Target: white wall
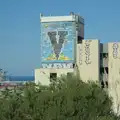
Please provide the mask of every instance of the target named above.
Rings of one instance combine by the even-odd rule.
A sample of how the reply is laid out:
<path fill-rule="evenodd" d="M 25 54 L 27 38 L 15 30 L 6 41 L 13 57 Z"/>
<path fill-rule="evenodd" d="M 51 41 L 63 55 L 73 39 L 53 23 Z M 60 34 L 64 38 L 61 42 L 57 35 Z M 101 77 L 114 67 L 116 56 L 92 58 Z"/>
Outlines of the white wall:
<path fill-rule="evenodd" d="M 112 97 L 113 101 L 114 105 L 113 103 L 113 108 L 115 112 L 116 113 L 120 114 L 120 107 L 119 109 L 120 105 L 120 43 L 109 43 L 108 46 L 108 55 L 109 59 L 108 57 L 109 61 L 108 64 L 109 72 L 108 79 L 109 95 Z"/>
<path fill-rule="evenodd" d="M 74 72 L 74 69 L 68 69 L 64 68 L 62 69 L 58 69 L 50 68 L 52 69 L 46 68 L 47 69 L 41 68 L 39 69 L 35 69 L 35 83 L 38 84 L 39 83 L 43 85 L 49 85 L 50 83 L 50 73 L 57 73 L 57 77 L 59 77 L 64 74 L 65 75 L 67 75 L 68 72 L 71 72 L 69 73 Z"/>
<path fill-rule="evenodd" d="M 82 44 L 78 44 L 77 47 L 77 63 L 79 70 L 81 79 L 85 82 L 89 81 L 87 80 L 99 81 L 99 40 L 92 40 L 88 39 L 90 40 L 83 40 Z"/>
<path fill-rule="evenodd" d="M 49 74 L 47 70 L 45 72 L 43 69 L 43 71 L 40 69 L 35 69 L 35 83 L 37 84 L 41 83 L 39 84 L 45 85 L 49 85 L 50 83 L 49 78 Z"/>

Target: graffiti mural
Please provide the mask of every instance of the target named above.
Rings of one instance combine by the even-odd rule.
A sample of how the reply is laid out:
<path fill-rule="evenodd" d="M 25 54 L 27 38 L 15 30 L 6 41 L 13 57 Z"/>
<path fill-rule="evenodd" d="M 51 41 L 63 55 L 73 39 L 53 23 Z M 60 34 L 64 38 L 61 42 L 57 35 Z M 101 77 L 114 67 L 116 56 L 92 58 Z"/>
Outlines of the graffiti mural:
<path fill-rule="evenodd" d="M 85 52 L 86 56 L 85 63 L 87 64 L 91 64 L 90 55 L 90 43 L 91 41 L 90 40 L 86 40 L 85 43 Z"/>
<path fill-rule="evenodd" d="M 48 35 L 51 42 L 52 48 L 53 48 L 53 51 L 57 60 L 59 59 L 60 56 L 60 53 L 62 48 L 65 41 L 64 41 L 65 40 L 65 36 L 68 34 L 67 31 L 58 31 L 58 32 L 48 32 Z M 57 36 L 57 37 L 56 37 Z M 58 37 L 59 37 L 59 38 Z M 57 39 L 58 38 L 58 39 Z"/>
<path fill-rule="evenodd" d="M 42 64 L 42 68 L 54 68 L 58 69 L 63 68 L 73 68 L 73 64 L 71 63 L 61 63 L 63 64 L 59 63 L 53 63 L 45 64 L 46 63 Z"/>
<path fill-rule="evenodd" d="M 119 47 L 117 43 L 113 43 L 113 57 L 115 60 L 118 56 L 118 49 Z"/>
<path fill-rule="evenodd" d="M 69 63 L 74 62 L 74 49 L 76 36 L 75 23 L 73 22 L 50 22 L 48 23 L 41 23 L 41 59 L 42 63 L 47 63 L 45 62 L 49 63 L 54 62 L 52 63 L 61 62 L 67 62 Z"/>

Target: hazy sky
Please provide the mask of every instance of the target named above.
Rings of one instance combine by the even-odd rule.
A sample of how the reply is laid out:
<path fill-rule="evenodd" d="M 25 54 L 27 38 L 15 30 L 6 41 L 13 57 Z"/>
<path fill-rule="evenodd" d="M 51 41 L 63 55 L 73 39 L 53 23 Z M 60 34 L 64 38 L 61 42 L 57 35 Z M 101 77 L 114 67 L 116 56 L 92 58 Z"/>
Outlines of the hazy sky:
<path fill-rule="evenodd" d="M 40 22 L 39 18 L 41 12 L 45 15 L 68 15 L 72 11 L 79 14 L 84 17 L 85 21 L 85 38 L 93 38 L 100 39 L 102 43 L 103 42 L 114 41 L 120 41 L 120 0 L 0 0 L 0 67 L 6 70 L 10 73 L 8 74 L 17 75 L 33 75 L 33 73 L 34 69 L 39 67 L 40 65 Z"/>

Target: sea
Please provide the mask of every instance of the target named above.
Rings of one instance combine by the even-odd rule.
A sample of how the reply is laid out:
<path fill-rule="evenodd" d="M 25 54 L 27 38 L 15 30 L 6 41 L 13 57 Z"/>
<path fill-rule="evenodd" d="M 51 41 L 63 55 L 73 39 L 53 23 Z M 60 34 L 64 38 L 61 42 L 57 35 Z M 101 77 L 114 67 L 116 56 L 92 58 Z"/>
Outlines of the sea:
<path fill-rule="evenodd" d="M 31 81 L 34 81 L 34 76 L 9 76 L 9 81 L 29 81 L 27 82 Z"/>
<path fill-rule="evenodd" d="M 27 83 L 30 82 L 34 83 L 34 76 L 11 76 L 7 77 L 7 79 L 3 81 L 0 81 L 0 88 L 2 88 L 6 86 L 7 86 L 11 87 L 10 86 L 22 85 L 26 83 L 27 81 Z"/>

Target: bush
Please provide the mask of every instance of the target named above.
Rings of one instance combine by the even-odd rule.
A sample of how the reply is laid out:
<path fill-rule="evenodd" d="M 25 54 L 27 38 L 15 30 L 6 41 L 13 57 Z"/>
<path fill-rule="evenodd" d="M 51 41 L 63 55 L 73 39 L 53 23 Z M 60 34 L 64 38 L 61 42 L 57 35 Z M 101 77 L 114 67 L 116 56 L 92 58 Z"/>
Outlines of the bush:
<path fill-rule="evenodd" d="M 17 88 L 12 90 L 8 90 L 8 89 L 3 92 L 0 98 L 0 120 L 115 120 L 120 119 L 115 116 L 114 115 L 111 110 L 111 105 L 112 103 L 106 92 L 103 90 L 96 84 L 92 82 L 86 83 L 82 82 L 79 78 L 75 76 L 71 76 L 69 79 L 65 76 L 57 80 L 52 82 L 50 86 L 49 87 L 45 86 L 41 86 L 41 85 L 37 86 L 34 84 L 27 84 L 22 88 Z"/>

